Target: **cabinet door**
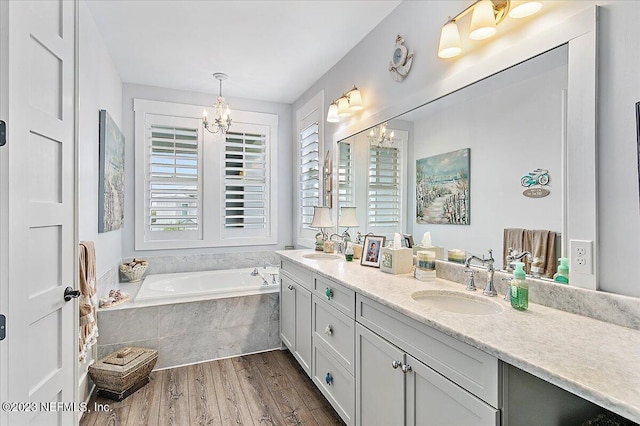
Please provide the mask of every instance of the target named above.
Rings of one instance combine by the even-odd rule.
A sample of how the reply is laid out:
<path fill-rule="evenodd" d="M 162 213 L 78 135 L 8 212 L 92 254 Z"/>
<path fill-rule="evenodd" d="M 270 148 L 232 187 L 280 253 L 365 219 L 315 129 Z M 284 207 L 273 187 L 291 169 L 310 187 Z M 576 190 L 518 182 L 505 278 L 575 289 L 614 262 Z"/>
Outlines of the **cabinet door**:
<path fill-rule="evenodd" d="M 400 367 L 404 361 L 404 353 L 394 346 L 361 325 L 356 323 L 356 424 L 360 426 L 377 425 L 403 425 L 405 412 L 404 401 L 404 375 Z"/>
<path fill-rule="evenodd" d="M 305 371 L 311 378 L 312 329 L 312 307 L 311 292 L 296 283 L 293 283 L 295 290 L 295 349 L 294 354 Z"/>
<path fill-rule="evenodd" d="M 406 355 L 407 364 L 411 366 L 411 371 L 406 374 L 406 424 L 420 426 L 494 426 L 499 425 L 499 411 L 479 399 L 409 355 Z"/>
<path fill-rule="evenodd" d="M 295 302 L 296 298 L 295 293 L 295 283 L 290 279 L 282 274 L 281 273 L 280 278 L 281 287 L 280 290 L 280 336 L 285 345 L 289 348 L 290 351 L 295 351 Z"/>

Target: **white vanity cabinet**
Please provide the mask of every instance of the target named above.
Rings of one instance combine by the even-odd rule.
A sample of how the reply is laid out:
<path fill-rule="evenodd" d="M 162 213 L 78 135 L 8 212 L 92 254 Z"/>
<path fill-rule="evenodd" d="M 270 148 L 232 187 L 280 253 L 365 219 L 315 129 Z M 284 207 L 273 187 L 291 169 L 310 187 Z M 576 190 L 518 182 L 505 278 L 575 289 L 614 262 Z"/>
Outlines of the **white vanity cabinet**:
<path fill-rule="evenodd" d="M 312 379 L 347 425 L 355 425 L 355 369 L 354 365 L 355 339 L 355 321 L 354 317 L 355 303 L 355 292 L 334 281 L 318 275 L 314 275 L 312 295 L 313 309 L 313 317 L 312 322 L 313 336 Z"/>
<path fill-rule="evenodd" d="M 311 333 L 312 303 L 310 288 L 312 277 L 312 272 L 284 260 L 281 262 L 280 277 L 280 337 L 307 374 L 311 377 L 312 341 Z"/>
<path fill-rule="evenodd" d="M 500 424 L 499 366 L 497 359 L 434 330 L 368 299 L 357 295 L 356 355 L 356 424 L 364 426 L 372 424 L 437 425 L 495 426 Z M 469 392 L 470 386 L 477 394 Z"/>

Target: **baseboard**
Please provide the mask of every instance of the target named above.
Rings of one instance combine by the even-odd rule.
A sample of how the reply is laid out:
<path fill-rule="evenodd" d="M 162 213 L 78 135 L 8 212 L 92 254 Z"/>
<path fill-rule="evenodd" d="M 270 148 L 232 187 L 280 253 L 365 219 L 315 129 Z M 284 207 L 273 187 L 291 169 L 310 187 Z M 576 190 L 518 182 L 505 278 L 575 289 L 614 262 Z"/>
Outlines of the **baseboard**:
<path fill-rule="evenodd" d="M 154 371 L 160 371 L 169 369 L 182 367 L 199 364 L 207 362 L 216 361 L 226 359 L 234 358 L 242 356 L 246 356 L 256 354 L 278 350 L 282 350 L 282 347 L 273 347 L 275 348 L 270 348 L 253 352 L 244 353 L 226 356 L 224 357 L 196 361 L 194 362 L 176 365 L 159 368 L 154 368 L 153 372 Z"/>

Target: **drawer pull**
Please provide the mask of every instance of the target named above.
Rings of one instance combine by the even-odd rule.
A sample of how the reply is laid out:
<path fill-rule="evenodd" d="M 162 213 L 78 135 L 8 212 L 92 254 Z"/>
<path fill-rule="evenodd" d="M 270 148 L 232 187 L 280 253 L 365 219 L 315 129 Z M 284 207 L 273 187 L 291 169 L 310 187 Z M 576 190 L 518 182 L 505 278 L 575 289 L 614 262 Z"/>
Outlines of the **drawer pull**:
<path fill-rule="evenodd" d="M 333 379 L 333 378 L 330 372 L 327 372 L 325 377 L 325 381 L 327 385 L 331 386 Z"/>
<path fill-rule="evenodd" d="M 325 294 L 327 298 L 327 300 L 330 300 L 333 296 L 333 290 L 332 292 L 331 288 L 327 287 L 325 291 Z"/>
<path fill-rule="evenodd" d="M 399 361 L 395 360 L 393 360 L 391 365 L 393 369 L 396 369 L 402 365 L 403 364 Z"/>
<path fill-rule="evenodd" d="M 286 287 L 290 290 L 294 290 L 294 286 L 293 285 L 289 285 Z"/>
<path fill-rule="evenodd" d="M 332 327 L 331 325 L 327 325 L 325 328 L 324 333 L 329 336 L 332 335 L 333 332 Z"/>
<path fill-rule="evenodd" d="M 406 374 L 412 370 L 411 366 L 407 364 L 403 364 L 401 368 L 402 372 Z"/>

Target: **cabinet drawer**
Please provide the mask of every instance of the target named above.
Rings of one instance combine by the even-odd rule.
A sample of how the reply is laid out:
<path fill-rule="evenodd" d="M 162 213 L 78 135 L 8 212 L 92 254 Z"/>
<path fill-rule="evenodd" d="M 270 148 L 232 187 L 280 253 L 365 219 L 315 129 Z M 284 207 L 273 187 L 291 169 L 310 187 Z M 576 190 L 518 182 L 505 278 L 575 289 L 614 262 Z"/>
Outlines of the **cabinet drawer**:
<path fill-rule="evenodd" d="M 319 346 L 314 346 L 313 367 L 313 379 L 315 383 L 347 425 L 354 425 L 355 391 L 355 384 L 354 377 L 345 370 L 331 355 L 326 352 Z"/>
<path fill-rule="evenodd" d="M 355 304 L 355 292 L 334 281 L 327 279 L 314 273 L 313 282 L 313 292 L 324 301 L 325 301 L 330 305 L 341 311 L 351 318 L 355 318 L 354 312 Z"/>
<path fill-rule="evenodd" d="M 309 270 L 301 266 L 297 265 L 292 262 L 284 260 L 281 260 L 280 265 L 280 272 L 284 272 L 290 277 L 306 288 L 306 289 L 311 290 L 310 286 L 312 279 L 313 273 Z"/>
<path fill-rule="evenodd" d="M 380 304 L 358 294 L 357 299 L 357 315 L 356 320 L 387 340 L 402 348 L 423 363 L 494 407 L 501 408 L 501 401 L 499 397 L 499 388 L 500 372 L 498 359 L 480 350 L 453 338 L 424 324 L 398 313 Z"/>
<path fill-rule="evenodd" d="M 354 372 L 354 329 L 355 321 L 321 300 L 314 293 L 313 298 L 313 318 L 314 344 L 322 344 L 353 376 Z"/>

